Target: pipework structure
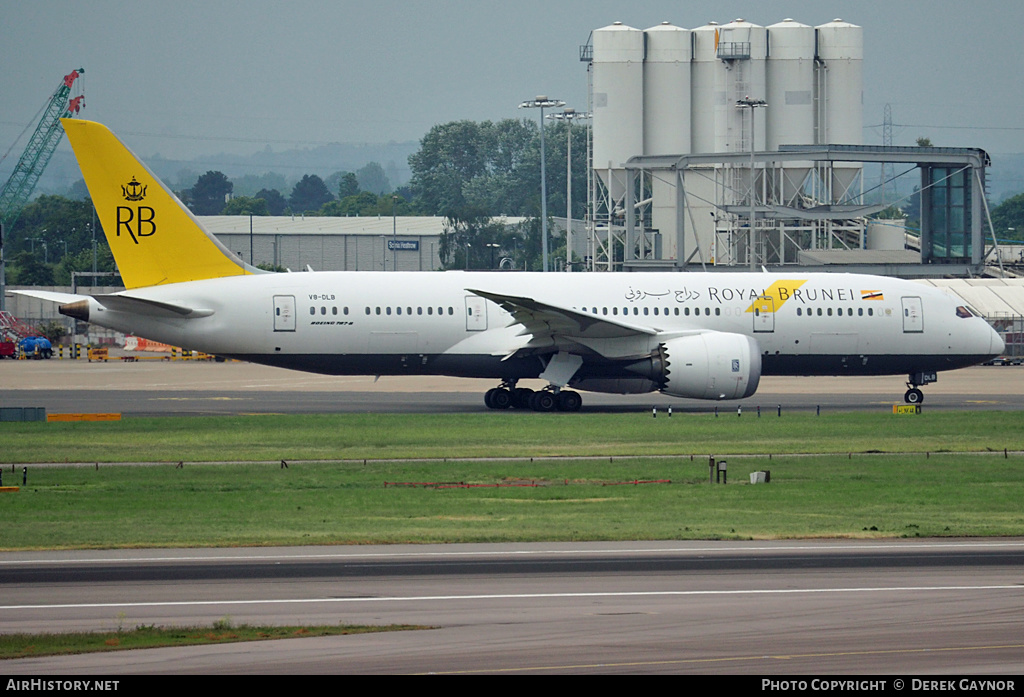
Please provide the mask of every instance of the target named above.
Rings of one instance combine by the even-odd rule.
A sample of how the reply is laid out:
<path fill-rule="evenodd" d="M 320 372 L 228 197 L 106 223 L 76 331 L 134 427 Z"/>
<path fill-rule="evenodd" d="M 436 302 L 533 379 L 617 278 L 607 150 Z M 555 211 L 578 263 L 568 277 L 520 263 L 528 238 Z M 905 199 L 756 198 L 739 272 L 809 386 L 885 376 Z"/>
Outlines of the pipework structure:
<path fill-rule="evenodd" d="M 769 152 L 791 145 L 862 145 L 863 39 L 861 27 L 839 20 L 813 27 L 788 19 L 765 28 L 741 19 L 721 25 L 713 22 L 689 31 L 666 22 L 643 31 L 618 23 L 593 31 L 580 59 L 587 63 L 593 139 L 592 149 L 588 255 L 593 270 L 653 269 L 680 270 L 689 264 L 752 266 L 795 261 L 797 248 L 846 248 L 863 246 L 865 220 L 852 217 L 783 220 L 777 215 L 759 216 L 762 207 L 779 207 L 795 209 L 863 204 L 862 163 L 808 160 L 749 158 L 756 145 Z M 684 186 L 660 170 L 627 168 L 625 163 L 668 156 L 718 155 L 689 163 L 681 175 Z M 765 105 L 765 109 L 737 108 L 739 103 Z M 736 153 L 749 153 L 745 162 L 734 159 Z M 747 214 L 738 214 L 735 207 L 746 204 Z"/>

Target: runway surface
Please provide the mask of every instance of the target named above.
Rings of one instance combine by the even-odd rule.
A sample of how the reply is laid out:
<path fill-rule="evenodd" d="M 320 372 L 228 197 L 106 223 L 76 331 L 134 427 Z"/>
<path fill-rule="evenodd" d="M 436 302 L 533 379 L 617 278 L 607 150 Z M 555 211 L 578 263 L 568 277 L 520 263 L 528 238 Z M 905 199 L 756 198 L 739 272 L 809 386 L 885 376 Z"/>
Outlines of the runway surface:
<path fill-rule="evenodd" d="M 244 363 L 182 362 L 151 361 L 132 363 L 117 362 L 53 361 L 0 361 L 0 406 L 46 407 L 49 413 L 118 413 L 134 416 L 270 413 L 451 413 L 484 412 L 483 395 L 497 381 L 434 377 L 341 377 L 321 376 Z M 774 408 L 843 410 L 884 409 L 903 401 L 904 376 L 881 377 L 818 378 L 764 377 L 755 396 L 738 402 L 714 402 L 673 398 L 658 394 L 622 395 L 584 393 L 584 412 L 664 409 L 696 411 Z M 939 382 L 924 387 L 926 409 L 1024 409 L 1024 366 L 989 366 L 939 373 Z M 541 381 L 523 381 L 521 385 L 540 388 Z"/>
<path fill-rule="evenodd" d="M 238 623 L 417 624 L 433 628 L 404 632 L 7 661 L 2 666 L 10 674 L 223 673 L 691 673 L 779 675 L 842 674 L 904 675 L 1019 674 L 1024 661 L 1024 540 L 685 542 L 202 550 L 151 550 L 5 554 L 0 561 L 0 632 L 132 626 L 139 624 L 208 623 L 225 616 Z"/>

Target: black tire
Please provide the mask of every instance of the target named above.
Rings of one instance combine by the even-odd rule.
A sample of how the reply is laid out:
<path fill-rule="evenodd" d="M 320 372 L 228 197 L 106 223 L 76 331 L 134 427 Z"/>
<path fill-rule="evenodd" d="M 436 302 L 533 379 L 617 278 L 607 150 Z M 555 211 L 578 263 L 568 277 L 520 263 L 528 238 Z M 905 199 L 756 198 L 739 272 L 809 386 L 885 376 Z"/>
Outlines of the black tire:
<path fill-rule="evenodd" d="M 923 401 L 923 393 L 918 388 L 912 388 L 907 391 L 904 398 L 906 403 L 911 404 L 921 404 Z"/>
<path fill-rule="evenodd" d="M 539 412 L 550 412 L 555 410 L 556 406 L 556 396 L 550 392 L 544 391 L 532 393 L 530 400 L 530 408 Z"/>
<path fill-rule="evenodd" d="M 557 400 L 557 407 L 559 411 L 570 412 L 574 412 L 579 411 L 582 405 L 582 397 L 576 392 L 563 390 L 558 393 Z"/>
<path fill-rule="evenodd" d="M 504 388 L 496 388 L 489 393 L 491 393 L 490 404 L 490 408 L 499 410 L 508 409 L 512 404 L 513 399 L 510 391 Z"/>
<path fill-rule="evenodd" d="M 530 408 L 530 399 L 534 392 L 529 388 L 516 388 L 512 393 L 511 407 L 515 409 L 525 409 Z"/>

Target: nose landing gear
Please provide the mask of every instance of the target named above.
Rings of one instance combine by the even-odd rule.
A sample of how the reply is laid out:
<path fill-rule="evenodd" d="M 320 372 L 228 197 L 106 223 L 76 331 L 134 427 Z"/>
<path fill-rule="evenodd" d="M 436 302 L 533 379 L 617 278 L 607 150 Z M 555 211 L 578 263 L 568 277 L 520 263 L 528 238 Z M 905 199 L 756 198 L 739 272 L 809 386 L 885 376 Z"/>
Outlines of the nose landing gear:
<path fill-rule="evenodd" d="M 909 404 L 921 404 L 924 397 L 922 391 L 917 387 L 920 385 L 926 385 L 937 381 L 937 374 L 934 372 L 920 372 L 908 375 L 907 385 L 908 389 L 904 396 L 905 402 Z"/>

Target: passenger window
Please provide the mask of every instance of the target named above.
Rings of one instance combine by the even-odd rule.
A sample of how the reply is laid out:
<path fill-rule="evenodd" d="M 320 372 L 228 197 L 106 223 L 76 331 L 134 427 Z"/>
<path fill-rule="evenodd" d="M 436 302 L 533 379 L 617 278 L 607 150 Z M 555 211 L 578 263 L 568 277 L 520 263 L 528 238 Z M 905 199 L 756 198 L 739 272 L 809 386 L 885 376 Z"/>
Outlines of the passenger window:
<path fill-rule="evenodd" d="M 335 305 L 333 308 L 332 306 L 332 315 L 336 316 L 337 314 L 338 316 L 338 309 Z"/>
<path fill-rule="evenodd" d="M 315 308 L 316 307 L 310 307 L 310 314 L 311 316 L 315 316 L 316 311 Z"/>

